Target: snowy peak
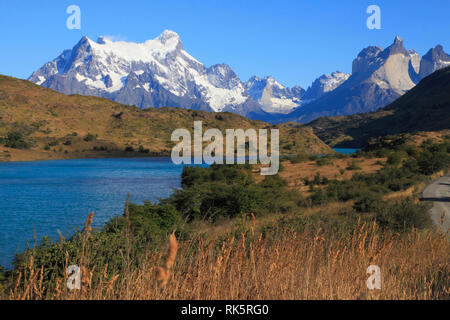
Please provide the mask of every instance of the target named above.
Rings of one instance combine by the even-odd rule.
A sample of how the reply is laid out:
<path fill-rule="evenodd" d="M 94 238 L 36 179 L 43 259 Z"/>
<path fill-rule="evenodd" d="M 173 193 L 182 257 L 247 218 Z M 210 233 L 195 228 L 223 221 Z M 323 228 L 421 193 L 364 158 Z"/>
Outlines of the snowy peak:
<path fill-rule="evenodd" d="M 40 85 L 68 94 L 73 93 L 106 97 L 123 103 L 136 105 L 142 108 L 172 106 L 211 111 L 231 111 L 238 110 L 244 114 L 246 109 L 242 107 L 250 98 L 244 85 L 230 67 L 224 64 L 214 65 L 208 68 L 187 53 L 183 48 L 179 35 L 172 31 L 166 30 L 160 35 L 154 39 L 139 43 L 120 41 L 113 41 L 105 37 L 99 37 L 96 42 L 84 36 L 71 50 L 66 51 L 53 61 L 48 63 L 34 73 L 29 80 Z M 253 113 L 263 112 L 250 101 Z"/>
<path fill-rule="evenodd" d="M 207 74 L 209 82 L 218 88 L 231 89 L 238 86 L 243 88 L 243 84 L 241 82 L 239 78 L 231 68 L 231 67 L 225 64 L 217 64 L 207 68 Z"/>
<path fill-rule="evenodd" d="M 163 43 L 164 43 L 172 39 L 175 41 L 181 42 L 179 35 L 175 32 L 170 30 L 164 30 L 161 34 L 161 35 L 156 38 Z"/>
<path fill-rule="evenodd" d="M 325 93 L 330 92 L 334 90 L 346 81 L 351 75 L 338 71 L 336 71 L 330 74 L 325 74 L 316 79 L 308 89 L 305 94 L 303 98 L 306 100 L 312 100 L 317 99 L 324 95 Z"/>
<path fill-rule="evenodd" d="M 301 105 L 304 90 L 300 86 L 295 86 L 291 88 L 288 88 L 279 83 L 271 76 L 267 76 L 263 78 L 252 76 L 245 84 L 246 88 L 253 99 L 261 105 L 263 110 L 269 113 L 288 113 Z"/>
<path fill-rule="evenodd" d="M 272 76 L 261 77 L 253 76 L 244 84 L 229 65 L 217 64 L 207 67 L 186 52 L 179 35 L 175 31 L 165 30 L 158 37 L 139 43 L 124 41 L 115 41 L 111 38 L 99 36 L 96 42 L 85 36 L 71 49 L 63 51 L 56 59 L 47 63 L 31 75 L 29 80 L 39 85 L 67 94 L 75 94 L 99 96 L 142 108 L 170 106 L 190 109 L 210 111 L 230 111 L 256 119 L 269 120 L 291 112 L 301 116 L 303 120 L 318 115 L 333 115 L 372 111 L 384 106 L 408 91 L 424 77 L 439 69 L 450 65 L 450 56 L 445 53 L 442 46 L 438 45 L 421 58 L 417 52 L 405 49 L 403 39 L 397 36 L 391 45 L 385 49 L 378 46 L 370 46 L 362 50 L 352 62 L 352 75 L 337 71 L 330 74 L 325 74 L 316 79 L 306 91 L 299 86 L 287 87 L 280 83 Z"/>

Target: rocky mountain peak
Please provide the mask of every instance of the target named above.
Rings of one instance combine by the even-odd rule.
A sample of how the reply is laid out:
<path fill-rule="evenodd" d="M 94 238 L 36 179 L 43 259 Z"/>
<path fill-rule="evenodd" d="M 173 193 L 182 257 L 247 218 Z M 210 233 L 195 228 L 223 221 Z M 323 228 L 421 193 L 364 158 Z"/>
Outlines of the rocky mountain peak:
<path fill-rule="evenodd" d="M 219 88 L 224 88 L 231 89 L 238 86 L 243 87 L 243 86 L 239 78 L 236 74 L 231 68 L 231 67 L 225 64 L 217 64 L 210 67 L 206 70 L 209 81 L 214 85 Z"/>
<path fill-rule="evenodd" d="M 167 44 L 175 45 L 176 49 L 181 50 L 183 49 L 182 43 L 180 38 L 178 34 L 176 32 L 169 30 L 165 30 L 155 39 L 159 40 L 163 45 L 169 45 Z"/>
<path fill-rule="evenodd" d="M 423 78 L 429 75 L 435 71 L 445 67 L 450 66 L 450 57 L 447 53 L 446 54 L 442 45 L 437 45 L 437 46 L 429 50 L 423 57 L 420 64 L 420 78 Z"/>
<path fill-rule="evenodd" d="M 324 74 L 315 80 L 305 93 L 304 98 L 306 100 L 314 100 L 319 98 L 326 93 L 334 90 L 346 81 L 350 76 L 350 74 L 347 74 L 340 71 L 335 71 L 330 74 Z"/>
<path fill-rule="evenodd" d="M 303 95 L 305 91 L 299 86 L 295 86 L 291 88 L 288 88 L 277 82 L 273 76 L 266 76 L 263 78 L 256 76 L 252 76 L 245 84 L 249 94 L 252 98 L 262 106 L 263 110 L 269 113 L 287 113 L 301 105 Z"/>
<path fill-rule="evenodd" d="M 423 59 L 432 60 L 437 60 L 450 61 L 450 57 L 447 53 L 446 54 L 442 45 L 437 45 L 436 47 L 431 49 L 424 55 Z"/>
<path fill-rule="evenodd" d="M 385 58 L 385 59 L 392 55 L 397 54 L 402 54 L 406 56 L 410 55 L 409 54 L 407 50 L 404 47 L 403 39 L 401 37 L 397 36 L 396 36 L 392 45 L 385 49 L 382 53 L 383 58 Z"/>
<path fill-rule="evenodd" d="M 169 30 L 165 30 L 156 38 L 162 42 L 164 42 L 170 39 L 175 39 L 178 41 L 180 41 L 180 37 L 179 36 L 176 32 Z"/>
<path fill-rule="evenodd" d="M 404 46 L 403 45 L 403 40 L 400 36 L 396 36 L 394 40 L 394 45 Z"/>

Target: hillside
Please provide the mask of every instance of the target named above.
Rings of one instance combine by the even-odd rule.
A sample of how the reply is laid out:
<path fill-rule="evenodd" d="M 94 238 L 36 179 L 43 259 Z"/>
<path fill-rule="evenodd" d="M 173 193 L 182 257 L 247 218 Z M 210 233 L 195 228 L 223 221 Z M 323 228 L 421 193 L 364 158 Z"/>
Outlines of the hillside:
<path fill-rule="evenodd" d="M 422 131 L 437 131 L 450 129 L 450 66 L 435 72 L 425 78 L 416 86 L 407 93 L 389 105 L 379 111 L 349 116 L 329 117 L 320 118 L 309 123 L 315 134 L 328 144 L 333 146 L 348 147 L 363 147 L 370 138 L 394 134 L 407 133 L 414 133 Z"/>
<path fill-rule="evenodd" d="M 26 81 L 0 75 L 0 161 L 9 161 L 97 157 L 168 155 L 173 145 L 170 139 L 172 131 L 177 128 L 193 128 L 193 120 L 202 120 L 204 129 L 211 128 L 218 128 L 224 132 L 228 128 L 268 128 L 273 126 L 260 121 L 253 121 L 232 113 L 214 113 L 173 108 L 148 109 L 144 110 L 124 105 L 102 98 L 74 95 L 68 96 Z M 293 153 L 320 154 L 333 152 L 330 148 L 313 134 L 311 128 L 305 128 L 295 124 L 284 124 L 276 127 L 280 129 L 281 153 Z"/>

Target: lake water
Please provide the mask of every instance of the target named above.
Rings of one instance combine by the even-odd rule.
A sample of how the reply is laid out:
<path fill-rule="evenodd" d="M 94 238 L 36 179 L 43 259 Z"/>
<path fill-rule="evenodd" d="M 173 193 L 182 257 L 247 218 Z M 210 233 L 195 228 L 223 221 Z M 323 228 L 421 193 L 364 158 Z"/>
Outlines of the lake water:
<path fill-rule="evenodd" d="M 93 159 L 0 163 L 0 265 L 11 269 L 14 253 L 25 250 L 28 240 L 32 246 L 34 230 L 38 240 L 47 235 L 56 239 L 58 229 L 64 234 L 73 232 L 75 227 L 82 227 L 88 214 L 94 212 L 93 227 L 100 227 L 112 217 L 122 214 L 126 197 L 130 193 L 130 202 L 141 203 L 146 200 L 154 201 L 170 196 L 174 189 L 181 186 L 182 165 L 174 165 L 170 158 L 127 158 L 125 159 Z M 335 151 L 348 154 L 355 152 L 359 149 L 336 149 Z"/>
<path fill-rule="evenodd" d="M 333 148 L 333 150 L 339 153 L 346 154 L 351 154 L 355 153 L 360 150 L 362 149 L 346 148 Z"/>
<path fill-rule="evenodd" d="M 180 188 L 183 165 L 174 165 L 169 158 L 129 158 L 127 159 L 95 159 L 0 163 L 0 265 L 10 268 L 15 252 L 22 252 L 29 239 L 31 245 L 34 231 L 38 240 L 47 235 L 57 238 L 57 228 L 64 234 L 73 231 L 75 227 L 82 227 L 89 212 L 95 212 L 93 226 L 100 227 L 112 217 L 123 213 L 124 205 L 127 195 L 130 194 L 130 202 L 141 203 L 145 200 L 155 201 L 160 198 L 166 198 L 173 192 L 173 188 Z"/>

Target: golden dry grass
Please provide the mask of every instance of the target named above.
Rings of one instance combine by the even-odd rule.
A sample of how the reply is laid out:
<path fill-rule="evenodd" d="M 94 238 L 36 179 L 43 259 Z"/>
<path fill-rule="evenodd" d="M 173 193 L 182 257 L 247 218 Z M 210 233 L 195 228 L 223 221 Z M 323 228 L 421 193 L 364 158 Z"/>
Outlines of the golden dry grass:
<path fill-rule="evenodd" d="M 354 174 L 361 173 L 368 174 L 376 172 L 382 168 L 387 159 L 385 158 L 361 158 L 356 159 L 358 160 L 357 165 L 362 169 L 358 170 L 349 170 L 347 169 L 351 164 L 354 159 L 330 159 L 328 164 L 322 165 L 318 165 L 316 161 L 307 161 L 296 163 L 292 163 L 289 161 L 282 162 L 283 170 L 278 173 L 280 177 L 287 181 L 288 185 L 292 188 L 300 191 L 305 194 L 308 194 L 309 187 L 305 186 L 303 180 L 304 179 L 312 180 L 316 174 L 320 174 L 322 178 L 342 180 L 349 180 Z M 255 170 L 253 175 L 256 181 L 261 181 L 265 178 L 259 174 L 259 170 Z M 254 166 L 259 167 L 260 165 Z"/>
<path fill-rule="evenodd" d="M 447 236 L 429 232 L 421 232 L 414 230 L 406 236 L 377 232 L 377 225 L 360 224 L 350 236 L 343 238 L 327 234 L 320 230 L 287 234 L 274 240 L 265 239 L 260 235 L 252 235 L 253 230 L 238 237 L 230 237 L 219 245 L 213 241 L 205 243 L 200 239 L 196 244 L 185 242 L 178 245 L 172 234 L 164 271 L 171 269 L 170 277 L 160 278 L 164 285 L 156 280 L 165 252 L 149 252 L 142 264 L 125 274 L 108 274 L 107 267 L 103 270 L 84 270 L 82 290 L 69 291 L 65 285 L 67 277 L 57 279 L 54 289 L 48 290 L 41 285 L 44 268 L 36 269 L 31 258 L 26 275 L 20 274 L 17 284 L 23 281 L 23 285 L 18 285 L 9 292 L 7 299 L 450 299 L 450 263 L 449 259 L 450 245 Z M 374 264 L 381 268 L 382 290 L 368 290 L 366 268 Z"/>

